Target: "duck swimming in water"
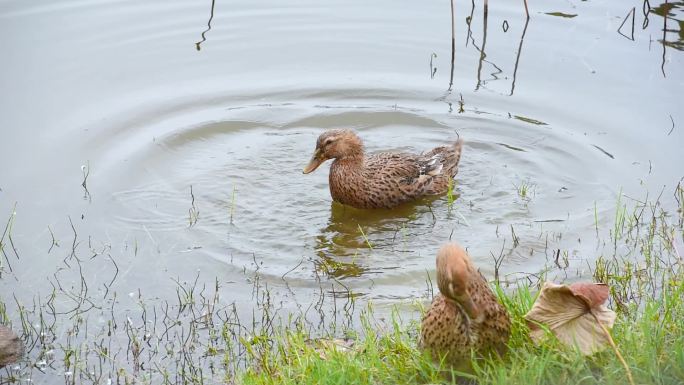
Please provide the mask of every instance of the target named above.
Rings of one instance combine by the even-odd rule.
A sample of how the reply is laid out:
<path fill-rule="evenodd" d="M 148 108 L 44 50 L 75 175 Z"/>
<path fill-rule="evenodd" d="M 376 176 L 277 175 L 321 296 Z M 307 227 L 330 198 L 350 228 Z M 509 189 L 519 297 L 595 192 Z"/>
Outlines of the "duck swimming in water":
<path fill-rule="evenodd" d="M 366 155 L 362 141 L 356 133 L 349 129 L 334 129 L 323 132 L 318 138 L 313 156 L 302 172 L 307 174 L 312 172 L 328 159 L 334 159 L 330 169 L 329 180 L 330 193 L 333 199 L 343 204 L 362 209 L 391 208 L 424 196 L 439 195 L 446 193 L 452 180 L 457 173 L 463 144 L 461 139 L 448 146 L 437 147 L 424 154 L 398 153 L 385 152 Z"/>

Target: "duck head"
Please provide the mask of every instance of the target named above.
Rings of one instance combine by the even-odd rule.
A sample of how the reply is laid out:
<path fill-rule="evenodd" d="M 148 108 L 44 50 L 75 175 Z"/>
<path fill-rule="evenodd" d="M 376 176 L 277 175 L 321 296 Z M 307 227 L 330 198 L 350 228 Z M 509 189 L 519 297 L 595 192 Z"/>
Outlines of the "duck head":
<path fill-rule="evenodd" d="M 355 132 L 349 129 L 335 129 L 326 131 L 318 137 L 314 153 L 310 161 L 303 170 L 304 175 L 312 172 L 328 159 L 343 159 L 348 157 L 363 156 L 363 145 L 360 139 Z"/>
<path fill-rule="evenodd" d="M 437 283 L 440 291 L 447 299 L 457 302 L 467 314 L 471 320 L 477 321 L 480 320 L 481 311 L 475 304 L 469 291 L 469 283 L 471 278 L 471 274 L 477 274 L 465 250 L 456 244 L 448 243 L 440 248 L 436 260 Z"/>

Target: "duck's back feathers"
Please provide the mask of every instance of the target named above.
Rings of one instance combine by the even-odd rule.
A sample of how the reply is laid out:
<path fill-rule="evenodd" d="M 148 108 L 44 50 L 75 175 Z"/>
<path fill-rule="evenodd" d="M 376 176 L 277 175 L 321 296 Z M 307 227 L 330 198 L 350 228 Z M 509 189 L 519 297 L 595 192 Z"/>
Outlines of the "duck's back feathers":
<path fill-rule="evenodd" d="M 460 162 L 463 144 L 463 140 L 459 139 L 452 146 L 443 146 L 435 148 L 423 156 L 428 157 L 439 157 L 441 166 L 443 166 L 441 172 L 437 175 L 435 175 L 434 179 L 426 192 L 427 195 L 437 195 L 446 193 L 449 187 L 450 181 L 454 178 L 458 171 L 458 166 Z"/>
<path fill-rule="evenodd" d="M 452 145 L 437 147 L 426 153 L 418 155 L 403 153 L 394 154 L 388 153 L 382 153 L 369 156 L 366 161 L 365 167 L 369 171 L 381 170 L 380 174 L 375 174 L 377 179 L 382 183 L 391 179 L 398 182 L 399 186 L 405 195 L 406 200 L 412 200 L 421 196 L 432 195 L 440 195 L 447 192 L 450 182 L 457 173 L 462 150 L 463 141 L 460 139 Z M 374 175 L 367 175 L 370 182 Z"/>

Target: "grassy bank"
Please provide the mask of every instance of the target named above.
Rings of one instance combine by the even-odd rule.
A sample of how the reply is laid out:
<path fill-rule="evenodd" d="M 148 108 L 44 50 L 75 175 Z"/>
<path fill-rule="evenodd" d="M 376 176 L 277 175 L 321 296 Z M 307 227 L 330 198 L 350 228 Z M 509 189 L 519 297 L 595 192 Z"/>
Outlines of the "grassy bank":
<path fill-rule="evenodd" d="M 451 382 L 447 368 L 434 363 L 417 349 L 420 314 L 426 304 L 420 300 L 387 314 L 371 304 L 364 307 L 355 303 L 353 293 L 329 292 L 322 279 L 319 300 L 299 307 L 300 313 L 279 311 L 283 299 L 261 280 L 258 269 L 245 275 L 254 284 L 252 317 L 244 317 L 233 303 L 224 301 L 226 291 L 217 280 L 214 285 L 197 280 L 175 280 L 175 299 L 163 300 L 116 286 L 120 268 L 107 248 L 98 249 L 78 240 L 76 230 L 62 268 L 49 278 L 53 292 L 37 294 L 27 301 L 17 293 L 0 293 L 0 323 L 11 324 L 27 346 L 27 357 L 16 365 L 0 369 L 0 384 L 19 383 L 29 379 L 44 383 L 183 384 L 422 384 Z M 610 307 L 619 315 L 611 334 L 638 384 L 684 384 L 684 266 L 678 249 L 684 241 L 684 187 L 680 183 L 665 208 L 662 197 L 637 200 L 622 196 L 616 203 L 614 223 L 604 229 L 596 220 L 597 252 L 585 262 L 585 278 L 611 285 Z M 588 358 L 556 342 L 551 336 L 539 347 L 530 340 L 523 316 L 530 308 L 545 277 L 537 274 L 515 281 L 491 282 L 514 320 L 509 352 L 503 359 L 476 359 L 472 378 L 483 384 L 627 384 L 626 371 L 611 348 Z M 21 257 L 11 238 L 13 221 L 11 217 L 0 237 L 2 279 L 13 279 L 9 263 L 20 263 Z M 101 275 L 106 265 L 112 265 L 105 281 L 89 281 L 92 270 Z M 567 261 L 556 261 L 556 273 L 569 268 Z M 572 277 L 578 268 L 575 264 L 567 274 Z"/>
<path fill-rule="evenodd" d="M 684 266 L 676 245 L 683 241 L 684 191 L 681 185 L 675 191 L 676 209 L 668 213 L 661 205 L 660 200 L 625 203 L 618 199 L 614 226 L 610 231 L 610 241 L 603 244 L 602 253 L 591 267 L 594 280 L 611 286 L 610 306 L 619 314 L 611 334 L 638 384 L 684 384 Z M 244 371 L 236 382 L 248 384 L 416 384 L 453 382 L 447 367 L 434 363 L 417 349 L 418 321 L 405 322 L 395 312 L 390 322 L 377 322 L 370 309 L 361 314 L 363 329 L 351 339 L 327 339 L 312 341 L 308 332 L 300 328 L 279 331 L 273 340 L 273 348 L 253 353 L 250 358 L 251 366 Z M 508 355 L 501 359 L 479 359 L 475 361 L 475 372 L 468 377 L 484 384 L 627 384 L 627 372 L 611 348 L 587 358 L 573 349 L 562 346 L 550 335 L 546 342 L 537 347 L 530 339 L 524 317 L 531 307 L 543 279 L 535 283 L 504 291 L 497 282 L 493 285 L 511 315 L 513 326 Z"/>
<path fill-rule="evenodd" d="M 389 331 L 382 325 L 373 323 L 371 314 L 365 313 L 362 337 L 352 342 L 343 340 L 310 340 L 306 331 L 296 329 L 282 332 L 276 336 L 274 349 L 263 355 L 253 355 L 251 361 L 253 366 L 241 375 L 237 383 L 254 384 L 400 384 L 451 383 L 448 368 L 435 364 L 415 347 L 419 326 L 417 322 L 403 323 L 396 314 Z M 484 384 L 627 384 L 627 378 L 624 367 L 610 348 L 587 358 L 572 349 L 561 346 L 551 337 L 542 346 L 535 346 L 528 337 L 523 317 L 533 303 L 535 293 L 529 288 L 522 288 L 502 298 L 515 322 L 508 355 L 502 359 L 476 360 L 475 373 L 469 376 Z M 647 297 L 642 300 L 640 310 L 636 306 L 619 312 L 618 320 L 612 332 L 614 340 L 631 369 L 636 384 L 684 384 L 684 305 L 680 302 L 684 296 L 684 277 L 681 269 L 674 274 L 666 274 L 669 281 L 664 289 L 655 297 Z"/>

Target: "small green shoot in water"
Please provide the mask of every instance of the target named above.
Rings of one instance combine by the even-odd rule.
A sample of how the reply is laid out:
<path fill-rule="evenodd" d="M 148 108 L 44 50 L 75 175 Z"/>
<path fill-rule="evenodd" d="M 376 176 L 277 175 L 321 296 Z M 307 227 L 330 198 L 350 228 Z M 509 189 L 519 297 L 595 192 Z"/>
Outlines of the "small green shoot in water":
<path fill-rule="evenodd" d="M 594 205 L 594 210 L 595 228 L 598 235 L 598 218 L 597 205 L 595 200 Z"/>
<path fill-rule="evenodd" d="M 371 250 L 372 252 L 373 248 L 369 240 L 364 232 L 362 228 L 359 223 L 359 225 L 357 225 L 359 230 L 361 233 L 366 243 Z"/>
<path fill-rule="evenodd" d="M 455 185 L 455 181 L 453 178 L 449 180 L 447 192 L 447 205 L 450 212 L 453 207 L 453 206 L 454 201 L 455 203 L 456 197 L 454 193 Z M 470 225 L 466 218 L 457 210 L 456 209 L 456 214 L 460 217 L 467 226 L 471 226 Z"/>
<path fill-rule="evenodd" d="M 7 243 L 3 243 L 6 235 L 8 236 L 8 239 L 11 243 L 11 239 L 12 229 L 16 215 L 16 201 L 15 203 L 12 212 L 3 232 L 0 238 L 0 254 L 1 252 L 4 256 L 4 247 Z M 0 264 L 0 267 L 2 267 L 2 264 Z"/>
<path fill-rule="evenodd" d="M 617 199 L 615 220 L 613 232 L 614 241 L 617 242 L 621 237 L 624 227 L 625 223 L 626 211 L 626 205 L 623 205 L 621 201 L 622 194 L 622 190 L 620 188 Z"/>
<path fill-rule="evenodd" d="M 453 178 L 449 179 L 449 180 L 447 192 L 447 201 L 450 209 L 454 202 L 455 201 L 454 190 L 455 183 Z"/>
<path fill-rule="evenodd" d="M 532 195 L 534 195 L 534 185 L 532 184 L 528 181 L 523 180 L 520 184 L 521 185 L 517 185 L 513 184 L 519 197 L 524 200 L 528 201 L 532 199 Z"/>

